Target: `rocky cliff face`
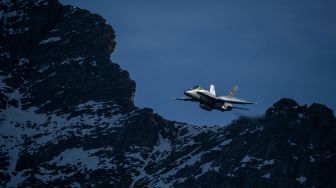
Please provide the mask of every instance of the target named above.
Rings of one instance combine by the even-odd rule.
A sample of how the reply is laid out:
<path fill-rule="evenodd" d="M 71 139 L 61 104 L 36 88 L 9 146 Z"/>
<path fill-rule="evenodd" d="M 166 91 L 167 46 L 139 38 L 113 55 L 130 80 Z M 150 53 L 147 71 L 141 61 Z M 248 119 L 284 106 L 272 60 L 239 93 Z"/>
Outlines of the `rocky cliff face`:
<path fill-rule="evenodd" d="M 323 105 L 300 106 L 292 99 L 281 99 L 266 111 L 265 117 L 252 119 L 248 118 L 241 118 L 226 126 L 201 127 L 165 120 L 150 109 L 140 109 L 134 106 L 132 99 L 135 91 L 135 82 L 130 79 L 128 73 L 109 60 L 115 46 L 113 29 L 99 16 L 71 6 L 62 6 L 55 0 L 6 0 L 0 2 L 0 136 L 1 140 L 0 157 L 0 174 L 2 187 L 47 187 L 51 186 L 64 187 L 234 187 L 335 187 L 336 157 L 336 131 L 335 118 L 332 111 Z"/>

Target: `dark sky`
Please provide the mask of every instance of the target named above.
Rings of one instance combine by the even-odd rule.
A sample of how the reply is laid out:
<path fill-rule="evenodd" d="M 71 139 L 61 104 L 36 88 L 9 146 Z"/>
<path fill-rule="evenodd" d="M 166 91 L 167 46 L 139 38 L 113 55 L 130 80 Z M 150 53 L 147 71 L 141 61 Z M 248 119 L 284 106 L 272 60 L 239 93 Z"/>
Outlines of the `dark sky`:
<path fill-rule="evenodd" d="M 64 4 L 70 4 L 99 14 L 104 17 L 116 32 L 117 47 L 111 58 L 113 62 L 120 64 L 122 68 L 129 71 L 132 79 L 136 80 L 137 85 L 135 102 L 137 106 L 152 108 L 165 118 L 200 125 L 225 124 L 240 115 L 258 116 L 263 114 L 267 108 L 282 97 L 291 97 L 301 104 L 322 103 L 336 111 L 336 36 L 336 1 L 331 0 L 273 1 L 249 1 L 245 0 L 231 1 L 198 1 L 194 0 L 176 1 L 149 1 L 101 0 L 93 2 L 88 0 L 60 0 Z M 217 94 L 226 95 L 235 84 L 239 86 L 237 97 L 258 102 L 258 104 L 250 107 L 251 111 L 220 112 L 216 111 L 208 112 L 200 109 L 196 103 L 169 100 L 170 97 L 182 97 L 185 89 L 198 85 L 207 89 L 212 82 L 216 85 Z"/>

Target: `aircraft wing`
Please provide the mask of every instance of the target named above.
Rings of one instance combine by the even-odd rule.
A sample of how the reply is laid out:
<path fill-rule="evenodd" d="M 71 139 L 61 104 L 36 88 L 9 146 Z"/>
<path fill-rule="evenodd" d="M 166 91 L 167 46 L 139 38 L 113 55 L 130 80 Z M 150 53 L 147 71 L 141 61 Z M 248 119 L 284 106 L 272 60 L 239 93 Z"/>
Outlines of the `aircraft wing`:
<path fill-rule="evenodd" d="M 208 101 L 216 101 L 216 97 L 214 96 L 212 96 L 202 92 L 197 92 L 198 94 L 208 99 L 210 100 Z"/>
<path fill-rule="evenodd" d="M 235 104 L 257 104 L 254 102 L 247 101 L 240 99 L 231 97 L 221 96 L 222 97 L 217 97 L 216 100 L 217 100 L 230 103 Z"/>
<path fill-rule="evenodd" d="M 231 108 L 235 109 L 246 110 L 250 110 L 250 109 L 239 107 L 234 106 Z"/>
<path fill-rule="evenodd" d="M 173 100 L 177 100 L 188 101 L 196 101 L 194 99 L 190 98 L 176 98 L 172 97 L 171 99 Z"/>

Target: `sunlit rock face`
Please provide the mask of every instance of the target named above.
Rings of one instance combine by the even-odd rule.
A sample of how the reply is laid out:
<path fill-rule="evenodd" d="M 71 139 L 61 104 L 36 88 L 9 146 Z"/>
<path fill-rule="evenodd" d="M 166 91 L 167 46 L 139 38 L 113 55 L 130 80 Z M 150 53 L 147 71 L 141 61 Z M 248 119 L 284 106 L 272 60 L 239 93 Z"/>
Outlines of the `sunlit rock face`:
<path fill-rule="evenodd" d="M 61 5 L 55 0 L 5 0 L 0 3 L 0 134 L 1 141 L 0 156 L 0 187 L 64 187 L 68 186 L 75 187 L 336 187 L 334 175 L 336 170 L 336 141 L 335 118 L 332 111 L 323 105 L 317 104 L 301 106 L 292 99 L 281 99 L 268 109 L 263 118 L 240 118 L 225 126 L 197 126 L 166 120 L 147 108 L 141 109 L 134 106 L 135 82 L 130 79 L 128 72 L 120 69 L 119 65 L 112 63 L 110 57 L 116 44 L 114 31 L 100 16 L 75 7 Z"/>

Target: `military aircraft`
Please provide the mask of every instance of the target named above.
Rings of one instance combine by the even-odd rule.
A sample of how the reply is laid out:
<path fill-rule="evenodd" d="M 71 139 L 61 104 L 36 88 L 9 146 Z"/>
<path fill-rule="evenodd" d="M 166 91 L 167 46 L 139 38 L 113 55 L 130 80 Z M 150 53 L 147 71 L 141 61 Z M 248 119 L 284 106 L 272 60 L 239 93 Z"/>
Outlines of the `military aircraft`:
<path fill-rule="evenodd" d="M 256 104 L 255 102 L 251 102 L 236 98 L 234 96 L 238 89 L 238 87 L 234 86 L 230 92 L 225 96 L 217 96 L 216 94 L 215 87 L 214 85 L 210 85 L 210 89 L 209 91 L 202 88 L 198 86 L 194 86 L 193 88 L 185 90 L 184 93 L 189 98 L 171 98 L 174 100 L 180 100 L 187 101 L 200 102 L 199 106 L 203 109 L 209 111 L 214 110 L 212 109 L 223 111 L 230 111 L 233 109 L 249 110 L 250 109 L 234 106 L 232 105 L 237 104 Z"/>

